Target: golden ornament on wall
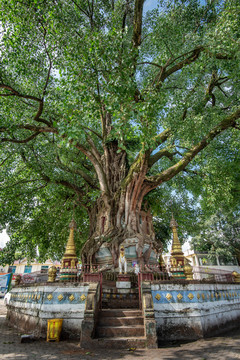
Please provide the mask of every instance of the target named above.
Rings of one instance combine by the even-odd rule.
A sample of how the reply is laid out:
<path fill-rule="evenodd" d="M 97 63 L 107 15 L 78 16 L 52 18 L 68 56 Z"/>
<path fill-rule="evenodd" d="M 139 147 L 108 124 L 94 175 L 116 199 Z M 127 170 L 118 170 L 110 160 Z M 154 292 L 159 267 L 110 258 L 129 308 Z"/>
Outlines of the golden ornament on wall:
<path fill-rule="evenodd" d="M 157 293 L 155 297 L 158 301 L 161 299 L 161 295 Z"/>
<path fill-rule="evenodd" d="M 73 294 L 70 296 L 69 295 L 69 300 L 72 302 L 75 298 Z"/>
<path fill-rule="evenodd" d="M 190 294 L 189 292 L 188 297 L 191 301 L 194 297 L 195 296 L 191 293 Z"/>
<path fill-rule="evenodd" d="M 63 295 L 61 294 L 58 296 L 58 300 L 61 301 L 63 299 Z"/>
<path fill-rule="evenodd" d="M 177 296 L 178 300 L 182 300 L 183 297 L 182 294 L 179 293 Z"/>
<path fill-rule="evenodd" d="M 82 294 L 80 298 L 83 302 L 86 298 L 86 297 L 83 293 L 83 296 Z"/>
<path fill-rule="evenodd" d="M 172 298 L 172 296 L 169 292 L 166 296 L 166 298 L 169 302 Z"/>
<path fill-rule="evenodd" d="M 53 298 L 53 295 L 51 294 L 50 293 L 47 297 L 47 298 L 50 302 Z"/>

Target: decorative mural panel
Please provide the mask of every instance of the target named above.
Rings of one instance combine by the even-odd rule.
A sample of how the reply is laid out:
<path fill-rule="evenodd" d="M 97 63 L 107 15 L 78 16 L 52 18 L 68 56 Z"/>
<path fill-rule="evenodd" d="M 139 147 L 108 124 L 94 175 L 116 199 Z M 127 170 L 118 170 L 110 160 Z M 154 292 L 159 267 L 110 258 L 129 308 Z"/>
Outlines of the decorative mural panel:
<path fill-rule="evenodd" d="M 233 301 L 240 298 L 240 289 L 234 292 L 230 291 L 217 291 L 211 290 L 195 291 L 197 290 L 191 291 L 180 291 L 176 290 L 172 291 L 156 290 L 152 290 L 152 297 L 154 303 L 161 303 L 165 304 L 172 303 L 202 303 L 218 301 L 223 301 L 227 302 L 229 301 Z"/>
<path fill-rule="evenodd" d="M 55 292 L 55 291 L 51 293 L 43 293 L 30 292 L 12 293 L 11 297 L 10 302 L 15 302 L 41 304 L 59 304 L 61 301 L 61 304 L 65 303 L 66 304 L 75 304 L 84 303 L 86 299 L 87 295 L 87 292 L 82 293 L 74 292 Z"/>
<path fill-rule="evenodd" d="M 25 303 L 42 303 L 42 294 L 41 294 L 34 292 L 22 292 L 20 293 L 13 293 L 12 292 L 10 301 L 16 302 L 14 301 Z M 48 294 L 49 296 L 51 295 L 49 294 Z"/>

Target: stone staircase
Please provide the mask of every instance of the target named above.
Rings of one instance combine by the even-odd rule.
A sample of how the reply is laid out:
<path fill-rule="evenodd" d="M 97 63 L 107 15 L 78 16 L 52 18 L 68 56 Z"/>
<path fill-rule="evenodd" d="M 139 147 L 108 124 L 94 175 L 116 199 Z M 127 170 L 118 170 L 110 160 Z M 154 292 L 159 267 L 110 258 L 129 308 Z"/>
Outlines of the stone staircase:
<path fill-rule="evenodd" d="M 82 324 L 82 329 L 80 343 L 81 347 L 86 348 L 115 348 L 119 349 L 140 348 L 157 348 L 156 327 L 150 283 L 145 282 L 142 286 L 143 293 L 144 311 L 140 310 L 139 305 L 139 300 L 138 289 L 132 281 L 130 287 L 129 284 L 120 284 L 112 281 L 111 283 L 104 282 L 102 288 L 101 304 L 99 309 L 99 283 L 91 283 L 86 300 L 84 318 Z"/>
<path fill-rule="evenodd" d="M 146 341 L 143 312 L 139 309 L 139 302 L 138 289 L 132 288 L 125 292 L 119 291 L 114 284 L 108 284 L 104 283 L 102 291 L 102 308 L 99 313 L 97 325 L 95 331 L 95 341 L 99 347 L 124 348 L 142 348 L 146 347 Z"/>
<path fill-rule="evenodd" d="M 136 288 L 126 289 L 128 290 L 122 289 L 117 289 L 116 287 L 116 283 L 112 284 L 108 282 L 108 283 L 103 285 L 102 294 L 102 309 L 116 309 L 129 308 L 139 309 L 139 298 L 138 289 Z"/>
<path fill-rule="evenodd" d="M 146 346 L 146 342 L 144 324 L 144 319 L 141 310 L 137 309 L 126 309 L 120 308 L 122 309 L 103 309 L 100 311 L 95 336 L 99 346 L 115 348 L 129 348 L 134 347 L 139 348 L 143 348 Z"/>

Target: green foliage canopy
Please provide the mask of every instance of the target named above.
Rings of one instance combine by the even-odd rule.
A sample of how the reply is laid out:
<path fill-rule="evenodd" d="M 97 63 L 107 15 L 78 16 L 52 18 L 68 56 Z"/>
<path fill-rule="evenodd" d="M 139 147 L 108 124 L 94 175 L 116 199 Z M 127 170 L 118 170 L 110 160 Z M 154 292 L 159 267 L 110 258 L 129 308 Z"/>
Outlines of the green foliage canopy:
<path fill-rule="evenodd" d="M 195 228 L 195 234 L 191 241 L 196 251 L 201 252 L 208 252 L 209 256 L 213 256 L 217 255 L 227 260 L 231 260 L 232 255 L 236 255 L 240 264 L 240 223 L 239 214 L 233 212 L 225 213 L 220 210 L 207 219 L 203 215 L 199 218 Z"/>
<path fill-rule="evenodd" d="M 74 202 L 76 220 L 81 231 L 76 237 L 79 250 L 87 237 L 88 218 L 87 213 L 98 197 L 108 190 L 102 165 L 105 148 L 116 140 L 119 153 L 126 152 L 130 174 L 140 156 L 148 157 L 148 171 L 145 179 L 156 191 L 159 201 L 157 209 L 152 193 L 147 194 L 155 212 L 161 215 L 162 208 L 168 204 L 170 198 L 182 193 L 182 203 L 196 199 L 207 209 L 216 207 L 223 201 L 227 207 L 239 205 L 235 194 L 239 192 L 239 144 L 240 91 L 239 76 L 240 6 L 238 1 L 208 1 L 204 3 L 194 0 L 184 1 L 159 1 L 153 10 L 144 13 L 144 0 L 100 0 L 96 1 L 74 0 L 0 0 L 1 17 L 0 114 L 0 224 L 3 229 L 7 224 L 12 238 L 6 262 L 13 258 L 16 247 L 34 257 L 34 248 L 38 243 L 41 256 L 61 256 L 68 232 L 67 225 L 70 221 Z M 191 203 L 182 206 L 193 210 Z"/>

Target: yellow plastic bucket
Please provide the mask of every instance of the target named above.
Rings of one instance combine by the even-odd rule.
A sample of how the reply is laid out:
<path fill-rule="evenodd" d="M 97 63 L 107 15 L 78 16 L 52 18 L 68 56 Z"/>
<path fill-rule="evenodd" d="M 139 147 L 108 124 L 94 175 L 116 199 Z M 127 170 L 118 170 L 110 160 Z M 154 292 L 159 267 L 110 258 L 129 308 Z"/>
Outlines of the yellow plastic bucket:
<path fill-rule="evenodd" d="M 62 325 L 63 319 L 50 319 L 48 320 L 47 333 L 47 341 L 55 341 L 59 342 L 62 328 Z"/>

